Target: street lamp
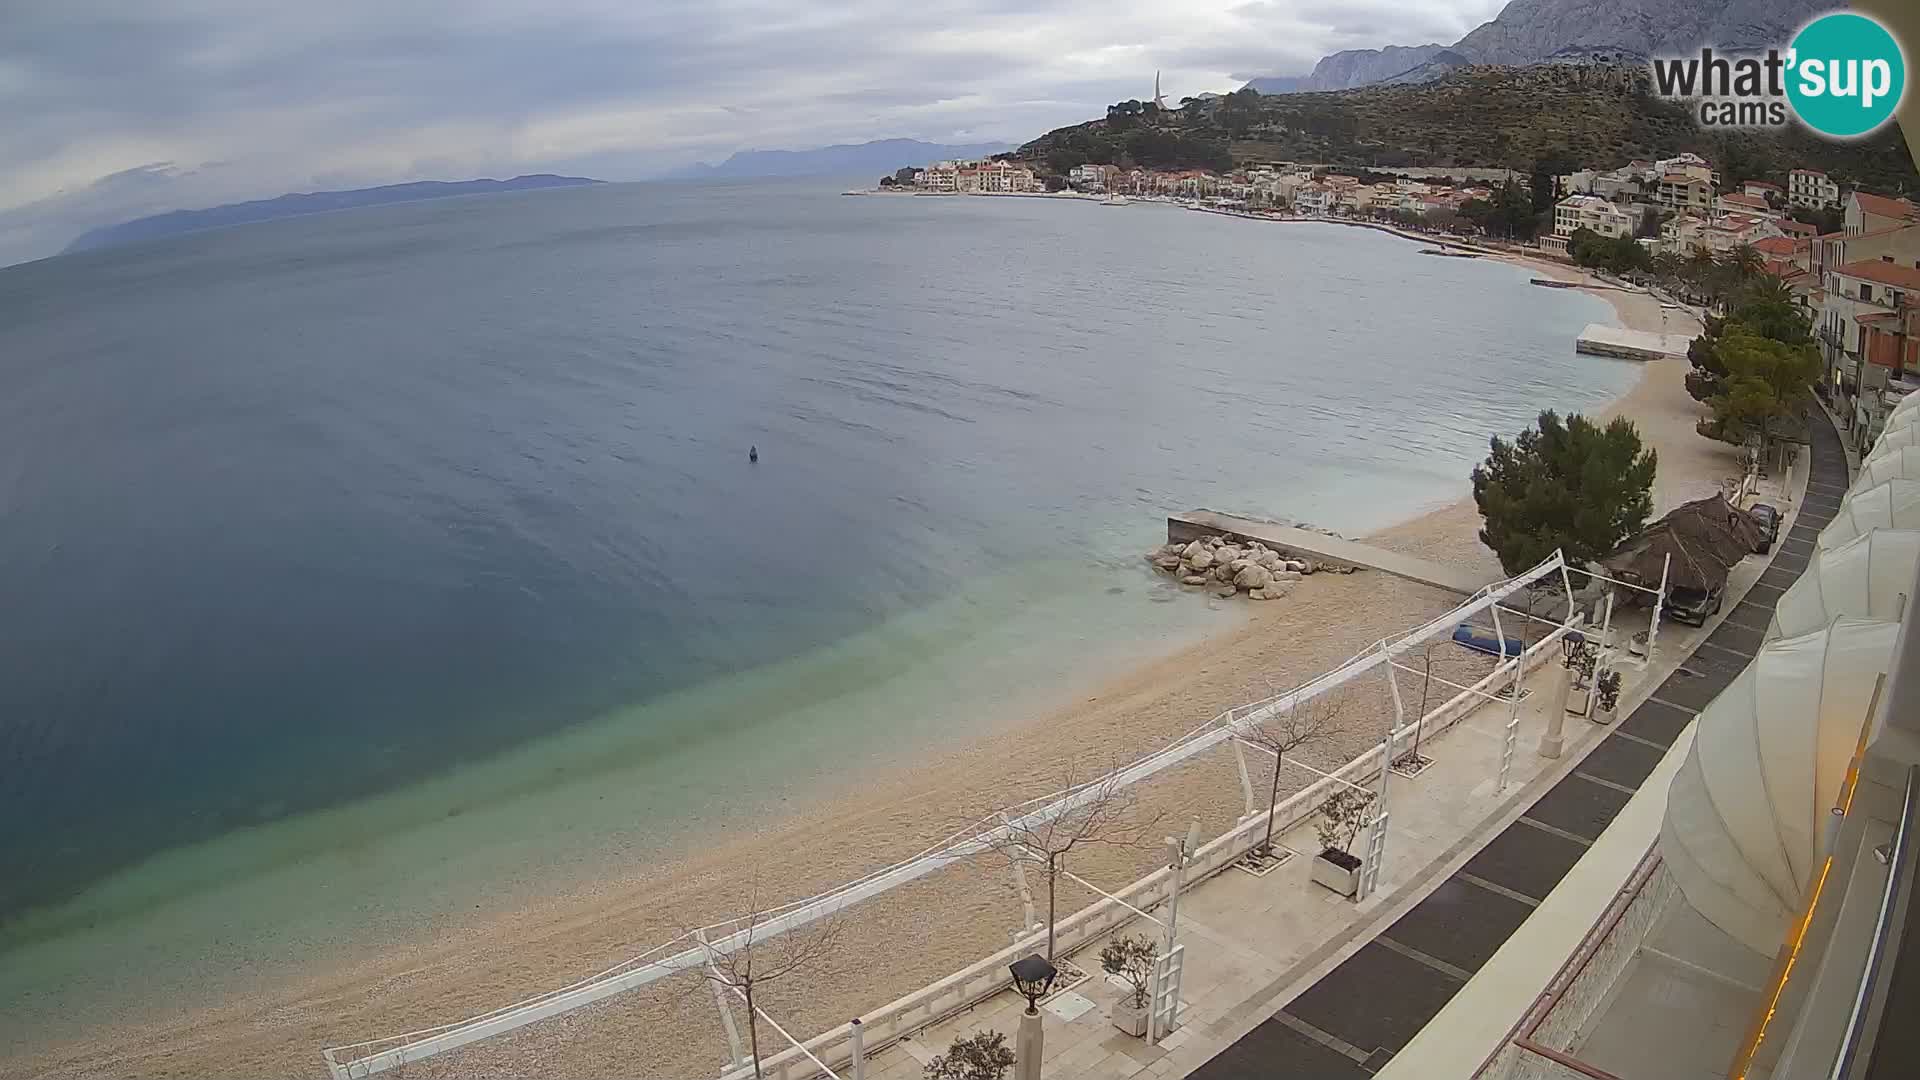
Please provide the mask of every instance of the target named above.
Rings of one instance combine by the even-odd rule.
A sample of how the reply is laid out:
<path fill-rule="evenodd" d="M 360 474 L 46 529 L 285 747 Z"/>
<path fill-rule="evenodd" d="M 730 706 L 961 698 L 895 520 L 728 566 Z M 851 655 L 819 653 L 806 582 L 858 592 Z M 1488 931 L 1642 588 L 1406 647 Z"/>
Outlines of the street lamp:
<path fill-rule="evenodd" d="M 1016 1040 L 1016 1080 L 1038 1080 L 1043 1049 L 1042 1021 L 1037 1005 L 1038 1000 L 1047 994 L 1058 973 L 1056 967 L 1045 958 L 1037 954 L 1032 954 L 1008 964 L 1016 990 L 1027 999 L 1028 1005 L 1021 1018 Z"/>

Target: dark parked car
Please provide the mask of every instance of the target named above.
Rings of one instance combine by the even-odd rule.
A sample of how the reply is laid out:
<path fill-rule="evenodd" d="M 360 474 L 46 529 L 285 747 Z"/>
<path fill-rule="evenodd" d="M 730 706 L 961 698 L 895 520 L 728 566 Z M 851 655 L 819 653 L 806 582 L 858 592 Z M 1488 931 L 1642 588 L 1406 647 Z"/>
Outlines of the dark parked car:
<path fill-rule="evenodd" d="M 1705 619 L 1721 611 L 1724 584 L 1704 590 L 1676 587 L 1669 590 L 1666 602 L 1668 616 L 1676 621 L 1696 626 L 1704 625 Z"/>
<path fill-rule="evenodd" d="M 1777 538 L 1781 517 L 1777 508 L 1769 504 L 1757 504 L 1748 510 L 1749 514 L 1761 528 L 1763 539 L 1754 549 L 1755 553 L 1767 553 Z"/>

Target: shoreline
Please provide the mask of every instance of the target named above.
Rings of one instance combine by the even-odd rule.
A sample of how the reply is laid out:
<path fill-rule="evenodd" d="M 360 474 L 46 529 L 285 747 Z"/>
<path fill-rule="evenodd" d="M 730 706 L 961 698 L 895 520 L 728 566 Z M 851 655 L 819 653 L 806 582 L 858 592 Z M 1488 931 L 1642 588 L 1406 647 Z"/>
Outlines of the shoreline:
<path fill-rule="evenodd" d="M 663 864 L 609 873 L 577 890 L 467 924 L 437 926 L 404 947 L 273 987 L 258 1000 L 198 1010 L 179 1017 L 100 1031 L 21 1063 L 65 1072 L 207 1072 L 212 1062 L 241 1074 L 318 1073 L 318 1047 L 449 1021 L 558 985 L 677 933 L 676 913 L 713 914 L 738 907 L 743 865 L 782 898 L 833 884 L 946 833 L 987 806 L 1049 789 L 1062 757 L 1128 757 L 1175 736 L 1216 711 L 1269 693 L 1268 678 L 1299 681 L 1340 661 L 1360 642 L 1404 627 L 1455 602 L 1437 590 L 1359 575 L 1311 579 L 1285 604 L 1251 607 L 1235 624 L 1178 649 L 1129 663 L 1132 671 L 1070 677 L 1031 696 L 1056 703 L 1010 702 L 1009 719 L 904 761 L 852 763 L 841 781 L 792 801 L 759 828 L 705 837 Z M 808 1002 L 779 1002 L 782 1018 L 797 1030 L 892 996 L 884 987 L 926 982 L 968 962 L 944 963 L 947 953 L 978 958 L 1011 922 L 1014 902 L 1002 872 L 983 866 L 967 890 L 933 882 L 874 903 L 890 928 L 862 934 L 865 941 L 922 940 L 905 971 L 863 971 L 859 982 L 814 987 Z M 633 1048 L 604 1057 L 620 1040 L 575 1030 L 557 1051 L 532 1028 L 426 1064 L 486 1061 L 480 1071 L 687 1075 L 689 1052 L 704 1073 L 719 1044 L 711 1001 L 683 1013 L 688 1035 L 668 1047 Z M 1498 572 L 1477 538 L 1478 516 L 1463 478 L 1445 500 L 1365 535 L 1384 547 Z M 1237 809 L 1238 791 L 1215 767 L 1194 767 L 1168 779 L 1170 801 L 1212 818 Z M 1642 364 L 1632 386 L 1599 414 L 1640 416 L 1672 395 L 1686 364 L 1672 359 Z M 1648 296 L 1582 285 L 1611 304 L 1621 324 L 1660 323 L 1659 301 Z M 646 1000 L 595 1013 L 681 1017 L 680 1006 Z M 924 939 L 930 909 L 957 921 L 961 931 L 931 946 Z M 1569 268 L 1504 253 L 1487 256 L 1573 280 L 1587 277 Z M 1125 856 L 1086 862 L 1111 884 L 1127 871 Z M 1643 427 L 1643 436 L 1660 445 L 1663 477 L 1672 475 L 1668 447 Z M 1347 747 L 1335 746 L 1323 757 L 1344 761 Z M 1420 244 L 1435 240 L 1383 229 Z M 1313 628 L 1338 627 L 1309 641 Z M 1081 901 L 1063 895 L 1063 911 Z"/>

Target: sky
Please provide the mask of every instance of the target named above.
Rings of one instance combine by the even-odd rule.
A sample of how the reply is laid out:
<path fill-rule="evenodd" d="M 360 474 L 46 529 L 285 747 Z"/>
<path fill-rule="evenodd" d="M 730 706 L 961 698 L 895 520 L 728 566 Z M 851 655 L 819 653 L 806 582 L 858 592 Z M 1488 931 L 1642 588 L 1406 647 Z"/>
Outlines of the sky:
<path fill-rule="evenodd" d="M 541 0 L 0 0 L 0 266 L 55 253 L 83 229 L 151 213 L 307 190 L 554 171 L 614 180 L 643 179 L 745 149 L 792 149 L 899 136 L 935 142 L 1022 142 L 1050 129 L 1097 116 L 1108 102 L 1149 95 L 1158 69 L 1168 98 L 1236 88 L 1251 76 L 1306 73 L 1320 56 L 1342 49 L 1455 40 L 1499 11 L 1499 0 Z"/>

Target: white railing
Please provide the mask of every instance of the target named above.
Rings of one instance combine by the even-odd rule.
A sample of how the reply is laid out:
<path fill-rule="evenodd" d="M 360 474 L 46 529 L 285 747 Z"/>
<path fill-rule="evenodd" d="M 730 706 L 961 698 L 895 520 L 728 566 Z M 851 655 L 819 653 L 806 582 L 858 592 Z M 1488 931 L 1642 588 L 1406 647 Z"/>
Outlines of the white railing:
<path fill-rule="evenodd" d="M 713 957 L 834 915 L 843 909 L 992 848 L 1013 826 L 1038 824 L 1068 812 L 1114 788 L 1132 785 L 1227 742 L 1246 722 L 1266 719 L 1354 680 L 1540 581 L 1565 578 L 1559 553 L 1518 576 L 1485 587 L 1461 605 L 1395 639 L 1384 639 L 1339 667 L 1282 694 L 1224 712 L 1163 749 L 1084 784 L 1019 805 L 1012 826 L 998 812 L 910 858 L 819 895 L 768 911 L 747 930 L 728 920 L 709 925 L 569 985 L 457 1022 L 322 1050 L 322 1056 L 334 1080 L 365 1077 L 537 1022 L 677 974 L 702 968 Z M 862 1018 L 866 1045 L 875 1049 L 1009 985 L 1005 964 L 1034 946 L 1026 940 Z M 1370 750 L 1282 803 L 1275 829 L 1288 828 L 1310 816 L 1333 789 L 1378 775 L 1380 754 Z M 1394 745 L 1419 730 L 1424 737 L 1453 724 L 1513 674 L 1511 661 L 1439 707 L 1393 733 Z M 1056 922 L 1056 951 L 1066 953 L 1134 916 L 1106 899 Z M 1202 877 L 1218 872 L 1245 853 L 1267 817 L 1263 811 L 1202 847 L 1192 871 Z M 798 1047 L 762 1061 L 763 1072 L 791 1080 L 819 1073 Z M 1163 868 L 1115 896 L 1144 909 L 1163 900 L 1168 874 Z M 804 1047 L 830 1062 L 849 1060 L 848 1024 L 806 1042 Z M 1518 662 L 1534 666 L 1566 631 L 1563 625 L 1529 648 Z"/>

